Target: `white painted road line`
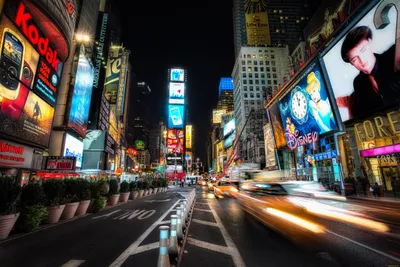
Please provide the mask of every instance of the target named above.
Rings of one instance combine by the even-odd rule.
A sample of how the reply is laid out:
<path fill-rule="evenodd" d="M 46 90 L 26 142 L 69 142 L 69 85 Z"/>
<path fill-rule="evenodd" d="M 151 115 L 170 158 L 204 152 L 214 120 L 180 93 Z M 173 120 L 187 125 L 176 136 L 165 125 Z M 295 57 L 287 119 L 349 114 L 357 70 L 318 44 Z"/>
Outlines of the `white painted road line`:
<path fill-rule="evenodd" d="M 211 205 L 210 204 L 211 211 L 214 217 L 226 243 L 227 244 L 230 251 L 230 255 L 232 256 L 234 263 L 236 267 L 244 267 L 246 266 L 238 250 L 225 227 L 224 226 L 218 215 Z"/>
<path fill-rule="evenodd" d="M 155 242 L 150 244 L 137 247 L 137 249 L 131 254 L 133 255 L 137 254 L 150 250 L 154 249 L 159 248 L 159 242 Z"/>
<path fill-rule="evenodd" d="M 125 250 L 110 266 L 111 267 L 118 267 L 122 265 L 130 255 L 131 255 L 135 252 L 138 247 L 144 240 L 160 223 L 175 207 L 178 203 L 179 204 L 180 200 L 177 200 L 163 215 L 146 230 L 142 235 Z"/>
<path fill-rule="evenodd" d="M 194 210 L 208 212 L 213 212 L 210 210 L 204 209 L 194 208 Z"/>
<path fill-rule="evenodd" d="M 223 253 L 229 255 L 231 253 L 228 247 L 222 246 L 207 242 L 202 241 L 188 237 L 187 239 L 187 243 L 192 245 L 206 249 L 217 252 Z"/>
<path fill-rule="evenodd" d="M 378 250 L 375 249 L 364 244 L 363 244 L 351 239 L 336 233 L 329 230 L 327 230 L 325 231 L 331 234 L 341 238 L 358 245 L 362 247 L 372 251 L 376 253 L 389 258 L 398 262 L 400 262 L 400 258 L 395 257 Z"/>
<path fill-rule="evenodd" d="M 71 260 L 69 261 L 60 267 L 76 267 L 84 263 L 86 261 L 84 260 Z"/>
<path fill-rule="evenodd" d="M 162 225 L 160 224 L 169 224 L 170 222 L 170 220 L 164 220 L 166 221 L 162 221 L 158 224 Z"/>
<path fill-rule="evenodd" d="M 218 227 L 218 224 L 216 223 L 205 221 L 204 220 L 192 219 L 192 223 L 193 222 L 201 224 L 206 225 L 217 227 Z"/>

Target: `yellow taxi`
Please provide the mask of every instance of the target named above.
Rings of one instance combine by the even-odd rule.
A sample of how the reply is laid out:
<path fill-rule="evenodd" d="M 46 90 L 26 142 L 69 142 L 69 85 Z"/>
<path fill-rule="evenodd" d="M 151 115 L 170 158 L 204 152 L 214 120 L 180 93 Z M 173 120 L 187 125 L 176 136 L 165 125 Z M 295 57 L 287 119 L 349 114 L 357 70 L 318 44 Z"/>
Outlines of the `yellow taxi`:
<path fill-rule="evenodd" d="M 225 180 L 218 180 L 214 185 L 214 194 L 217 198 L 226 197 L 236 197 L 238 192 L 238 190 L 239 182 L 232 182 Z"/>

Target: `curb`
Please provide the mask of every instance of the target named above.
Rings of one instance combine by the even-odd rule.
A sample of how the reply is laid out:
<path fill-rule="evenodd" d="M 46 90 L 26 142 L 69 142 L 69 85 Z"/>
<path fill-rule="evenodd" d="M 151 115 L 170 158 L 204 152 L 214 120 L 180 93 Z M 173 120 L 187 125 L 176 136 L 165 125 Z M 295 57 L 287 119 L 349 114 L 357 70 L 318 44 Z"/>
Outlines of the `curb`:
<path fill-rule="evenodd" d="M 70 222 L 86 217 L 90 215 L 97 214 L 95 213 L 88 213 L 78 216 L 74 216 L 74 217 L 68 220 L 60 220 L 58 223 L 54 224 L 44 224 L 38 227 L 40 228 L 36 230 L 28 233 L 22 233 L 13 235 L 3 240 L 0 240 L 0 245 L 19 238 L 35 233 L 39 232 Z M 129 198 L 127 202 L 118 202 L 117 204 L 110 206 L 112 205 L 107 205 L 100 211 L 108 210 L 108 209 L 131 203 L 135 201 L 143 199 L 149 196 L 157 195 L 159 193 L 157 193 L 153 194 L 144 196 L 139 199 L 132 200 L 130 199 Z M 160 193 L 164 193 L 168 192 L 168 190 L 166 192 L 162 192 Z"/>
<path fill-rule="evenodd" d="M 364 202 L 368 202 L 378 204 L 388 205 L 389 206 L 400 207 L 400 201 L 392 200 L 381 200 L 366 198 L 360 198 L 348 196 L 347 199 L 352 200 Z"/>

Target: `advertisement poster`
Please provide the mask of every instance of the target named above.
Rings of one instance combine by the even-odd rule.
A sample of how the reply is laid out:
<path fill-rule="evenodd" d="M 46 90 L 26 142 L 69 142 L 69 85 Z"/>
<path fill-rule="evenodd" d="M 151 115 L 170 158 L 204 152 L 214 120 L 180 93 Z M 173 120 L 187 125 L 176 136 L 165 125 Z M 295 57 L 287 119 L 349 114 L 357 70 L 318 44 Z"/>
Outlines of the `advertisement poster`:
<path fill-rule="evenodd" d="M 186 147 L 187 149 L 191 149 L 192 147 L 192 125 L 186 125 L 186 137 L 185 135 L 186 139 Z"/>
<path fill-rule="evenodd" d="M 168 128 L 172 128 L 183 129 L 184 121 L 184 106 L 182 105 L 169 105 L 168 108 Z"/>
<path fill-rule="evenodd" d="M 76 167 L 81 167 L 82 163 L 83 146 L 83 142 L 72 136 L 70 134 L 66 134 L 65 137 L 63 156 L 70 157 L 75 157 L 76 159 Z"/>
<path fill-rule="evenodd" d="M 110 108 L 109 113 L 110 111 L 109 120 L 109 127 L 108 132 L 111 137 L 115 140 L 117 140 L 118 135 L 117 128 L 117 121 L 115 113 L 116 105 L 110 105 Z"/>
<path fill-rule="evenodd" d="M 267 2 L 266 0 L 261 0 L 257 1 L 251 0 L 244 0 L 245 12 L 245 16 L 247 39 L 247 45 L 271 44 L 270 31 L 269 26 Z"/>
<path fill-rule="evenodd" d="M 120 48 L 112 48 L 114 49 L 110 49 L 108 59 L 106 71 L 105 85 L 105 94 L 106 98 L 110 104 L 114 104 L 114 106 L 117 102 L 117 95 L 119 86 L 119 82 L 121 70 L 122 60 L 122 49 Z"/>
<path fill-rule="evenodd" d="M 325 54 L 323 58 L 332 87 L 342 120 L 345 121 L 362 116 L 366 116 L 389 105 L 396 103 L 400 100 L 400 51 L 396 49 L 396 33 L 398 33 L 396 26 L 397 20 L 396 9 L 393 4 L 390 8 L 390 3 L 386 1 L 381 1 L 371 10 Z M 400 44 L 397 44 L 397 49 L 400 48 Z"/>
<path fill-rule="evenodd" d="M 125 100 L 125 95 L 127 82 L 128 72 L 128 66 L 129 54 L 130 53 L 125 50 L 123 50 L 122 55 L 122 59 L 121 63 L 122 63 L 120 70 L 120 74 L 118 90 L 117 97 L 116 110 L 116 114 L 120 116 L 124 114 Z"/>
<path fill-rule="evenodd" d="M 279 107 L 285 133 L 287 144 L 290 149 L 295 149 L 299 146 L 307 144 L 313 144 L 318 140 L 318 136 L 336 129 L 337 127 L 329 99 L 327 93 L 325 84 L 319 67 L 316 61 L 313 61 L 294 84 L 288 94 L 280 100 Z"/>
<path fill-rule="evenodd" d="M 264 124 L 264 132 L 265 150 L 266 168 L 274 167 L 278 164 L 276 163 L 275 150 L 274 143 L 271 126 L 268 122 L 265 126 Z"/>
<path fill-rule="evenodd" d="M 183 153 L 184 147 L 184 131 L 182 130 L 169 129 L 168 131 L 167 138 L 167 149 L 168 153 Z"/>
<path fill-rule="evenodd" d="M 180 83 L 170 82 L 169 87 L 169 103 L 172 104 L 184 104 L 184 99 L 185 83 Z"/>
<path fill-rule="evenodd" d="M 236 130 L 235 119 L 232 119 L 230 122 L 225 125 L 223 129 L 224 147 L 225 148 L 229 147 L 233 145 L 233 140 L 235 139 L 236 135 Z"/>
<path fill-rule="evenodd" d="M 221 117 L 221 122 L 222 128 L 234 118 L 234 112 L 228 112 L 230 113 L 223 114 Z"/>
<path fill-rule="evenodd" d="M 145 150 L 145 142 L 142 140 L 136 140 L 135 143 L 135 148 L 138 150 Z"/>
<path fill-rule="evenodd" d="M 215 109 L 211 112 L 213 112 L 213 124 L 220 124 L 222 119 L 221 120 L 222 115 L 226 114 L 226 110 L 220 109 L 222 110 L 215 110 Z"/>
<path fill-rule="evenodd" d="M 88 130 L 85 138 L 83 141 L 83 150 L 93 150 L 104 151 L 105 147 L 105 144 L 106 132 L 105 132 L 101 130 Z"/>
<path fill-rule="evenodd" d="M 71 104 L 69 118 L 68 123 L 68 127 L 73 129 L 83 137 L 85 137 L 86 133 L 87 126 L 89 114 L 92 90 L 93 86 L 93 67 L 83 53 L 81 52 L 79 59 L 75 80 L 74 89 Z"/>
<path fill-rule="evenodd" d="M 170 80 L 173 81 L 184 82 L 185 80 L 185 70 L 181 69 L 171 69 L 171 73 L 170 73 L 171 75 Z"/>
<path fill-rule="evenodd" d="M 192 159 L 193 157 L 192 152 L 186 152 L 185 155 L 186 162 L 187 166 L 187 168 L 192 168 Z"/>
<path fill-rule="evenodd" d="M 285 133 L 282 126 L 283 125 L 280 114 L 278 103 L 274 103 L 276 104 L 271 105 L 271 107 L 269 110 L 270 118 L 274 134 L 274 138 L 276 143 L 276 147 L 278 148 L 286 146 L 286 142 Z"/>
<path fill-rule="evenodd" d="M 0 139 L 0 163 L 2 166 L 6 166 L 14 168 L 31 168 L 32 161 L 33 157 L 33 148 L 25 146 L 8 141 Z"/>
<path fill-rule="evenodd" d="M 19 99 L 12 101 L 2 97 L 0 101 L 1 106 L 0 113 L 0 132 L 31 142 L 44 146 L 48 146 L 54 112 L 54 109 L 44 101 L 32 92 L 30 92 L 25 86 L 21 86 L 20 96 L 23 94 L 24 101 L 19 102 Z"/>
<path fill-rule="evenodd" d="M 48 156 L 50 157 L 46 157 L 46 164 L 45 169 L 50 170 L 74 170 L 75 166 L 75 158 L 73 157 L 54 157 Z"/>

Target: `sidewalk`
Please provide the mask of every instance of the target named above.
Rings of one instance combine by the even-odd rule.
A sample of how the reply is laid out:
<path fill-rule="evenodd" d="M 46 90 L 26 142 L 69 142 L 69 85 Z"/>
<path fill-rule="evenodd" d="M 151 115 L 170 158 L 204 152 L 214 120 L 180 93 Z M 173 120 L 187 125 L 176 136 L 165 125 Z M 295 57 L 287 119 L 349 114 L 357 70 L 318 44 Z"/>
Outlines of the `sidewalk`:
<path fill-rule="evenodd" d="M 391 206 L 400 207 L 400 198 L 386 197 L 376 197 L 378 198 L 372 197 L 366 197 L 353 195 L 351 196 L 347 196 L 347 199 L 361 201 L 363 201 L 371 203 L 382 204 L 386 204 Z"/>

